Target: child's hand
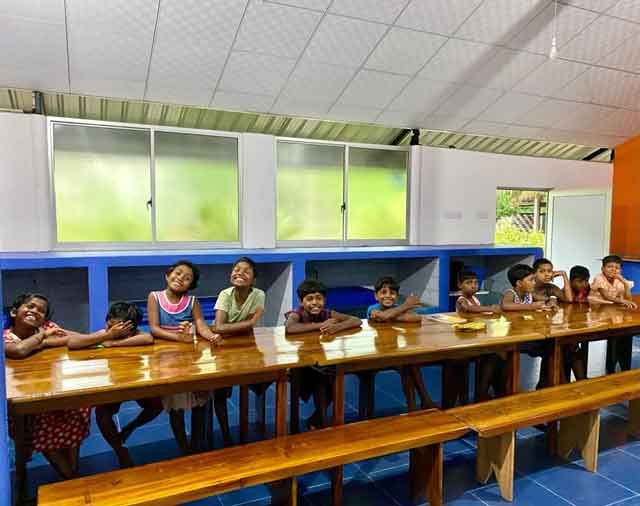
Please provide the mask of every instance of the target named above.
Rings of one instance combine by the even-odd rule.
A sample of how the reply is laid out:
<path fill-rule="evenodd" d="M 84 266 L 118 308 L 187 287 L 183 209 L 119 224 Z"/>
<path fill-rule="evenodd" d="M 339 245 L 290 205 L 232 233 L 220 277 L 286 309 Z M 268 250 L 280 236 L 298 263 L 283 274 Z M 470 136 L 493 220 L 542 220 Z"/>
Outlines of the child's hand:
<path fill-rule="evenodd" d="M 498 304 L 494 304 L 489 306 L 490 310 L 491 311 L 495 313 L 501 313 L 502 311 L 502 307 Z"/>
<path fill-rule="evenodd" d="M 331 334 L 335 333 L 339 330 L 338 325 L 338 320 L 334 318 L 330 318 L 321 323 L 319 330 L 323 334 Z"/>
<path fill-rule="evenodd" d="M 211 336 L 201 336 L 209 342 L 214 345 L 218 345 L 222 341 L 222 337 L 220 334 L 216 333 L 212 333 Z"/>
<path fill-rule="evenodd" d="M 194 335 L 192 322 L 184 321 L 179 323 L 179 328 L 178 333 L 181 337 L 181 342 L 190 342 L 194 341 Z"/>
<path fill-rule="evenodd" d="M 552 279 L 556 278 L 557 277 L 564 277 L 566 276 L 566 272 L 564 271 L 558 270 L 560 271 L 553 271 L 552 275 Z"/>
<path fill-rule="evenodd" d="M 133 322 L 129 321 L 120 321 L 111 327 L 108 332 L 109 337 L 114 340 L 121 339 L 125 338 L 130 336 L 132 332 L 134 327 Z"/>
<path fill-rule="evenodd" d="M 66 331 L 60 328 L 51 328 L 43 331 L 44 339 L 46 339 L 52 337 L 60 337 L 65 336 L 67 335 Z"/>
<path fill-rule="evenodd" d="M 534 301 L 536 302 L 532 302 L 531 306 L 535 309 L 543 309 L 547 307 L 547 305 L 545 301 Z"/>
<path fill-rule="evenodd" d="M 620 301 L 620 304 L 624 307 L 630 309 L 637 309 L 637 304 L 632 301 L 623 299 L 623 300 Z"/>
<path fill-rule="evenodd" d="M 404 302 L 405 307 L 412 308 L 416 307 L 420 307 L 422 304 L 420 298 L 413 294 L 409 294 L 406 298 Z"/>

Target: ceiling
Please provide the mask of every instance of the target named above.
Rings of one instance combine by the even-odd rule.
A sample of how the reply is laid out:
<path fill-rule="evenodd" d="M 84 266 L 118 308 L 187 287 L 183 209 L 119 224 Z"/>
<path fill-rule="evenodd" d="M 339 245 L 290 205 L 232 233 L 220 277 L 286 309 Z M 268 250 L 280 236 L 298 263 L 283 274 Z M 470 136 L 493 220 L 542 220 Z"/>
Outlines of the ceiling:
<path fill-rule="evenodd" d="M 554 27 L 554 3 L 550 0 L 47 0 L 0 0 L 0 87 L 89 96 L 308 118 L 319 120 L 373 123 L 394 128 L 408 127 L 464 133 L 612 147 L 640 132 L 640 0 L 565 0 L 558 3 L 557 29 L 558 59 L 548 59 Z"/>

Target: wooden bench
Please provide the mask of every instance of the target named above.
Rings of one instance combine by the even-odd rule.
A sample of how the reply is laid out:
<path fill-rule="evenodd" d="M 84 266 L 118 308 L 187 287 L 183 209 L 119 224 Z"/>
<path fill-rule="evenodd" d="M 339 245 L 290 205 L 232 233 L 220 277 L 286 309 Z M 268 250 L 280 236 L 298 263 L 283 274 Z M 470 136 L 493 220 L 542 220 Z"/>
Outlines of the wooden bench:
<path fill-rule="evenodd" d="M 513 495 L 515 429 L 559 420 L 559 428 L 556 453 L 566 459 L 575 447 L 580 450 L 587 469 L 595 473 L 597 465 L 599 426 L 599 408 L 629 400 L 629 412 L 630 430 L 636 433 L 640 425 L 640 369 L 567 384 L 506 397 L 487 402 L 456 408 L 446 411 L 467 424 L 477 433 L 477 479 L 485 484 L 494 472 L 503 498 L 512 501 Z"/>
<path fill-rule="evenodd" d="M 457 438 L 469 431 L 466 424 L 442 411 L 430 410 L 350 424 L 233 447 L 225 449 L 77 479 L 43 486 L 38 489 L 38 505 L 66 506 L 171 505 L 234 490 L 244 487 L 291 478 L 286 491 L 278 500 L 294 506 L 297 502 L 296 476 L 370 458 L 411 450 L 411 492 L 414 497 L 424 496 L 433 505 L 442 505 L 442 490 L 443 442 Z M 342 498 L 334 492 L 334 503 L 340 503 Z"/>

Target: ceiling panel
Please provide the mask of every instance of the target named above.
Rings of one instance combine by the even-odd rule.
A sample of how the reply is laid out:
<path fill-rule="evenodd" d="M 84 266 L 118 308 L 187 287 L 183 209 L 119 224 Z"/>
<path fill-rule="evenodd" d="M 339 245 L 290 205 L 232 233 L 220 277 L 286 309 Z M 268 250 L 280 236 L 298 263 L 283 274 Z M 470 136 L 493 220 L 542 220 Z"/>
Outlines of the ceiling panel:
<path fill-rule="evenodd" d="M 290 5 L 305 8 L 318 10 L 322 11 L 326 10 L 332 0 L 278 0 L 278 3 Z"/>
<path fill-rule="evenodd" d="M 373 122 L 383 110 L 378 108 L 357 106 L 342 104 L 335 104 L 326 116 L 326 118 L 336 120 L 343 120 L 361 122 Z"/>
<path fill-rule="evenodd" d="M 144 99 L 194 105 L 209 105 L 215 87 L 223 68 L 246 5 L 246 1 L 228 0 L 164 0 L 161 4 L 145 97 Z"/>
<path fill-rule="evenodd" d="M 434 110 L 457 89 L 456 87 L 443 83 L 417 78 L 410 82 L 398 96 L 393 101 L 389 106 L 389 109 L 400 111 L 419 111 L 423 115 Z"/>
<path fill-rule="evenodd" d="M 624 18 L 637 23 L 640 23 L 640 3 L 636 0 L 621 0 L 613 6 L 607 12 L 608 15 Z"/>
<path fill-rule="evenodd" d="M 362 70 L 356 76 L 341 96 L 339 102 L 343 104 L 382 108 L 386 107 L 408 82 L 410 78 L 406 76 L 388 74 L 367 70 Z"/>
<path fill-rule="evenodd" d="M 489 135 L 502 136 L 507 126 L 506 124 L 479 120 L 473 120 L 463 126 L 461 130 L 464 132 L 473 134 L 491 136 Z"/>
<path fill-rule="evenodd" d="M 548 4 L 550 0 L 486 0 L 467 20 L 456 33 L 456 36 L 493 44 L 505 44 L 519 34 L 532 19 Z"/>
<path fill-rule="evenodd" d="M 571 102 L 552 99 L 547 99 L 527 113 L 526 118 L 522 118 L 522 120 L 517 122 L 527 126 L 542 127 L 553 127 L 569 116 L 574 112 L 575 103 Z"/>
<path fill-rule="evenodd" d="M 509 123 L 514 122 L 519 118 L 538 105 L 543 99 L 540 97 L 511 92 L 504 95 L 486 109 L 478 118 L 482 120 Z"/>
<path fill-rule="evenodd" d="M 640 135 L 640 112 L 617 109 L 606 118 L 601 121 L 598 126 L 598 131 L 608 135 L 623 136 L 627 138 Z"/>
<path fill-rule="evenodd" d="M 335 101 L 350 81 L 356 71 L 352 68 L 314 62 L 303 60 L 295 68 L 283 92 L 288 98 L 305 101 L 326 100 Z"/>
<path fill-rule="evenodd" d="M 320 12 L 283 5 L 252 1 L 249 5 L 238 34 L 234 49 L 249 51 L 293 58 L 297 58 L 305 47 L 322 16 Z"/>
<path fill-rule="evenodd" d="M 0 18 L 5 16 L 22 18 L 26 21 L 39 21 L 57 24 L 65 24 L 65 13 L 64 0 L 4 0 L 0 2 Z"/>
<path fill-rule="evenodd" d="M 467 86 L 461 86 L 436 109 L 436 113 L 440 115 L 459 116 L 465 118 L 474 118 L 490 105 L 496 101 L 503 92 L 499 90 L 493 89 L 479 88 Z"/>
<path fill-rule="evenodd" d="M 586 71 L 590 68 L 588 65 L 576 62 L 565 61 L 560 59 L 553 60 L 549 59 L 519 82 L 515 85 L 514 90 L 542 96 L 550 96 L 555 91 L 562 88 L 582 73 Z"/>
<path fill-rule="evenodd" d="M 607 16 L 601 16 L 592 23 L 582 32 L 563 47 L 559 49 L 559 56 L 565 58 L 574 59 L 591 63 L 595 63 L 607 54 L 611 52 L 629 38 L 636 34 L 640 33 L 640 25 L 619 19 Z"/>
<path fill-rule="evenodd" d="M 385 125 L 409 128 L 420 128 L 424 123 L 425 113 L 420 111 L 408 111 L 386 110 L 377 117 L 376 122 Z"/>
<path fill-rule="evenodd" d="M 536 127 L 532 127 L 517 125 L 508 125 L 504 132 L 504 135 L 517 138 L 530 139 L 536 139 L 540 137 L 541 128 Z"/>
<path fill-rule="evenodd" d="M 379 44 L 365 63 L 365 68 L 390 72 L 412 75 L 422 68 L 429 58 L 431 58 L 446 41 L 445 37 L 415 31 L 396 27 L 391 29 Z"/>
<path fill-rule="evenodd" d="M 432 58 L 418 75 L 431 79 L 456 83 L 465 83 L 481 69 L 495 56 L 496 48 L 490 45 L 456 39 L 449 39 L 433 58 Z"/>
<path fill-rule="evenodd" d="M 262 95 L 277 95 L 285 83 L 287 78 L 294 66 L 296 60 L 280 58 L 274 56 L 232 51 L 219 84 L 218 89 L 229 92 L 239 92 Z"/>
<path fill-rule="evenodd" d="M 598 63 L 609 67 L 613 67 L 635 73 L 640 73 L 640 35 L 636 35 L 629 39 L 611 53 L 602 58 Z"/>
<path fill-rule="evenodd" d="M 555 126 L 560 129 L 569 130 L 595 132 L 599 131 L 600 123 L 609 117 L 616 110 L 612 108 L 590 104 L 579 104 L 577 103 L 572 105 L 572 112 L 564 118 L 559 121 Z"/>
<path fill-rule="evenodd" d="M 547 57 L 542 55 L 527 53 L 503 48 L 499 48 L 492 59 L 480 68 L 472 75 L 467 79 L 467 82 L 483 87 L 506 89 L 513 87 L 517 82 L 525 77 L 542 64 L 547 61 Z"/>
<path fill-rule="evenodd" d="M 355 67 L 360 67 L 387 30 L 385 25 L 331 15 L 327 15 L 321 22 L 304 55 L 312 60 L 320 62 L 338 64 Z"/>
<path fill-rule="evenodd" d="M 221 109 L 228 109 L 242 111 L 251 111 L 266 112 L 270 110 L 274 102 L 275 97 L 271 96 L 245 94 L 221 91 L 217 91 L 212 102 L 212 106 Z"/>
<path fill-rule="evenodd" d="M 482 0 L 412 0 L 408 6 L 397 21 L 397 25 L 433 33 L 438 33 L 448 35 L 453 34 L 456 30 L 478 6 Z"/>
<path fill-rule="evenodd" d="M 334 0 L 329 10 L 332 13 L 360 18 L 372 21 L 380 22 L 389 24 L 393 22 L 402 11 L 407 4 L 409 0 Z"/>
<path fill-rule="evenodd" d="M 281 96 L 274 105 L 270 112 L 276 114 L 293 115 L 305 117 L 320 118 L 324 117 L 327 112 L 334 102 L 330 100 L 321 101 L 319 100 L 311 101 L 306 101 L 291 99 L 284 96 Z"/>
<path fill-rule="evenodd" d="M 459 131 L 468 120 L 457 116 L 456 117 L 452 116 L 437 114 L 430 114 L 424 120 L 424 127 L 435 130 L 454 131 Z"/>
<path fill-rule="evenodd" d="M 599 12 L 604 12 L 619 0 L 564 0 L 569 4 L 573 5 L 587 9 Z"/>

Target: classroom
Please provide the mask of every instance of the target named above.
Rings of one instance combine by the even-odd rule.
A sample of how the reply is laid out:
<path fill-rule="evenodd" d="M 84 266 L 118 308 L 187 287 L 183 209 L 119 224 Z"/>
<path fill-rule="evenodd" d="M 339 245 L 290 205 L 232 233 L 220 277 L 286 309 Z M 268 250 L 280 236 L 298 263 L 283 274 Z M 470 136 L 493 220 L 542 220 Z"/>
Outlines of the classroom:
<path fill-rule="evenodd" d="M 281 506 L 640 506 L 640 0 L 1 0 L 0 5 L 0 315 L 2 335 L 0 407 L 0 506 L 118 506 L 122 505 Z"/>

